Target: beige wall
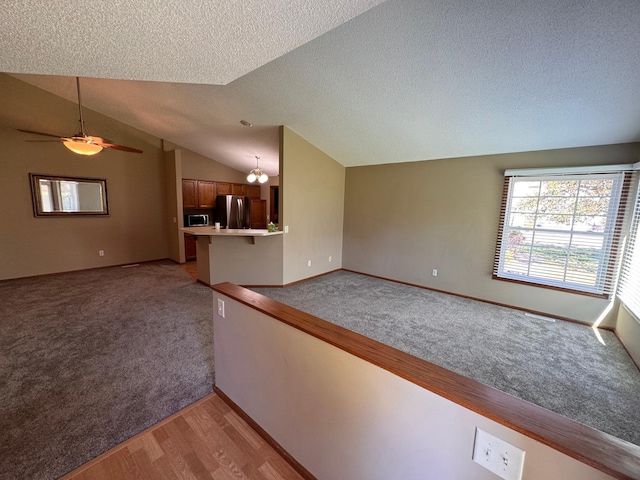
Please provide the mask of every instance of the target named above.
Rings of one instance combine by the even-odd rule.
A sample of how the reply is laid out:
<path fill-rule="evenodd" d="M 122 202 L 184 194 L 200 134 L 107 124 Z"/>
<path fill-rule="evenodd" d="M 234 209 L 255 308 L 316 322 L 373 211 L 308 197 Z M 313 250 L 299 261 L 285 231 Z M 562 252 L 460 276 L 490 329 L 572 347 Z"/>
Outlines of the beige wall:
<path fill-rule="evenodd" d="M 611 477 L 549 447 L 435 394 L 376 366 L 225 296 L 216 293 L 214 305 L 220 297 L 225 303 L 225 318 L 214 315 L 214 348 L 216 371 L 216 386 L 241 408 L 314 476 L 320 480 L 455 479 L 494 480 L 496 475 L 472 461 L 475 428 L 478 427 L 526 451 L 522 480 L 605 480 Z"/>
<path fill-rule="evenodd" d="M 345 168 L 334 160 L 288 128 L 283 126 L 282 131 L 280 178 L 282 205 L 280 229 L 289 226 L 289 233 L 284 233 L 284 283 L 289 283 L 340 268 L 342 264 L 342 239 L 345 183 Z M 311 268 L 306 265 L 310 259 L 312 263 Z"/>
<path fill-rule="evenodd" d="M 181 178 L 229 182 L 236 183 L 247 183 L 246 178 L 247 174 L 227 166 L 212 159 L 199 154 L 165 140 L 164 145 L 165 150 L 181 150 L 182 159 Z"/>
<path fill-rule="evenodd" d="M 45 138 L 17 132 L 17 128 L 69 135 L 79 130 L 77 105 L 4 74 L 0 74 L 0 249 L 0 279 L 21 277 L 166 258 L 168 254 L 164 170 L 160 141 L 156 138 L 92 111 L 84 109 L 85 122 L 89 132 L 145 151 L 140 155 L 107 149 L 93 157 L 83 157 L 72 153 L 59 143 L 30 143 L 25 140 Z M 107 178 L 110 217 L 34 218 L 28 173 L 86 177 Z M 97 256 L 100 249 L 105 251 L 105 257 Z"/>
<path fill-rule="evenodd" d="M 348 168 L 346 174 L 345 217 L 343 264 L 344 268 L 524 308 L 594 323 L 610 304 L 605 300 L 491 279 L 503 184 L 503 171 L 510 168 L 547 167 L 630 163 L 636 161 L 640 144 L 616 145 L 487 156 Z M 617 309 L 613 308 L 602 325 L 610 326 L 614 324 Z M 438 269 L 438 277 L 431 276 L 432 269 Z"/>
<path fill-rule="evenodd" d="M 182 187 L 181 177 L 182 163 L 181 158 L 182 154 L 181 150 L 164 151 L 164 159 L 166 186 L 166 200 L 167 210 L 166 215 L 168 250 L 168 254 L 169 258 L 182 264 L 185 260 L 184 243 L 184 237 L 179 229 L 183 226 Z"/>
<path fill-rule="evenodd" d="M 198 236 L 197 241 L 198 273 L 198 279 L 209 279 L 209 283 L 213 285 L 223 282 L 230 282 L 245 286 L 281 286 L 283 282 L 283 235 L 271 235 L 273 236 L 255 237 L 255 244 L 252 237 Z M 209 262 L 201 260 L 209 258 Z"/>
<path fill-rule="evenodd" d="M 617 334 L 636 364 L 640 367 L 640 322 L 634 318 L 632 314 L 628 311 L 624 305 L 620 305 L 617 318 L 616 329 Z"/>

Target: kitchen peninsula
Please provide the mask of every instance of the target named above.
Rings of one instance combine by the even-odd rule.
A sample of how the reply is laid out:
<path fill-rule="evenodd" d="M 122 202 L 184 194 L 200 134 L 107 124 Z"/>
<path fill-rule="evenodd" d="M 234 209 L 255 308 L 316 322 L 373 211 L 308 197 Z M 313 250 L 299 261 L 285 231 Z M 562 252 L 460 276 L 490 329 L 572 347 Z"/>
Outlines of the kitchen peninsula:
<path fill-rule="evenodd" d="M 181 231 L 195 236 L 197 243 L 197 259 L 198 281 L 207 285 L 211 285 L 223 282 L 230 282 L 240 285 L 250 286 L 267 285 L 282 285 L 283 279 L 283 243 L 281 231 L 270 232 L 266 229 L 221 229 L 217 230 L 213 227 L 193 227 L 180 229 Z"/>

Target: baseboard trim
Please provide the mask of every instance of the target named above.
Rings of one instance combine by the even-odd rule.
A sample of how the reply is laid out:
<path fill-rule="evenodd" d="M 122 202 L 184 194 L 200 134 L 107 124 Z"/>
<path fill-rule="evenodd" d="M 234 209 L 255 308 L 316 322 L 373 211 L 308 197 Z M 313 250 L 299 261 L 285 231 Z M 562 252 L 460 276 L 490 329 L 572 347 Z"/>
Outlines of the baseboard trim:
<path fill-rule="evenodd" d="M 423 289 L 481 302 L 503 307 L 547 317 L 568 322 L 593 327 L 593 324 L 576 319 L 557 315 L 546 312 L 528 309 L 508 304 L 480 298 L 457 293 L 426 286 L 403 281 L 376 275 L 349 269 L 343 268 L 341 270 L 371 277 L 396 283 Z M 604 326 L 598 326 L 599 329 L 611 331 L 615 331 L 614 327 Z"/>
<path fill-rule="evenodd" d="M 316 478 L 278 443 L 239 406 L 228 397 L 218 386 L 214 385 L 214 392 L 221 399 L 253 429 L 282 457 L 286 460 L 292 468 L 306 480 L 316 480 Z"/>
<path fill-rule="evenodd" d="M 337 272 L 343 269 L 340 268 L 333 270 L 316 275 L 295 281 L 287 284 L 277 285 L 239 285 L 245 288 L 284 288 L 292 286 L 301 283 Z"/>
<path fill-rule="evenodd" d="M 328 275 L 339 271 L 343 269 L 341 268 L 337 268 L 337 269 L 326 272 L 316 275 L 302 279 L 286 284 L 283 285 L 283 287 L 289 287 L 295 285 L 314 279 Z"/>
<path fill-rule="evenodd" d="M 108 265 L 104 266 L 79 269 L 48 273 L 9 278 L 5 279 L 0 279 L 0 283 L 5 282 L 16 280 L 29 279 L 59 275 L 62 275 L 72 273 L 83 272 L 95 270 L 99 270 L 109 268 L 123 267 L 130 266 L 138 264 L 144 264 L 162 261 L 169 261 L 176 262 L 169 258 L 159 258 L 161 259 L 156 259 L 141 261 L 134 261 L 121 264 Z"/>

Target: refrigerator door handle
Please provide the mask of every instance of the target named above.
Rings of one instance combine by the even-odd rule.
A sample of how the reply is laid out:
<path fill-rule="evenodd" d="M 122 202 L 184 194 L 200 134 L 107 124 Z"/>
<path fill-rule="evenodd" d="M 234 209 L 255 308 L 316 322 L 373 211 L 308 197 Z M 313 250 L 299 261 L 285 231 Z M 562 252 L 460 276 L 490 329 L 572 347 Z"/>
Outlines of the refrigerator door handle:
<path fill-rule="evenodd" d="M 242 228 L 243 226 L 241 218 L 242 206 L 242 200 L 239 198 L 236 199 L 237 205 L 237 209 L 236 213 L 237 221 L 237 228 Z"/>

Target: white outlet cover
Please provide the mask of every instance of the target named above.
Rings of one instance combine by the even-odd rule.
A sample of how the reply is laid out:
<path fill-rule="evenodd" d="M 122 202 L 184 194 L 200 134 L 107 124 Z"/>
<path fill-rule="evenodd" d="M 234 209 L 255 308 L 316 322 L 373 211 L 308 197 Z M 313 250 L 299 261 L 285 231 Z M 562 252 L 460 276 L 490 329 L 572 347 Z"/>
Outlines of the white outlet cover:
<path fill-rule="evenodd" d="M 218 299 L 217 302 L 217 307 L 218 315 L 223 318 L 225 318 L 225 304 L 223 300 L 222 299 Z"/>
<path fill-rule="evenodd" d="M 523 471 L 525 452 L 518 448 L 476 427 L 476 432 L 473 456 L 473 461 L 481 465 L 505 480 L 521 480 Z"/>
<path fill-rule="evenodd" d="M 289 228 L 288 226 L 284 226 L 284 233 L 288 233 L 289 232 Z"/>

